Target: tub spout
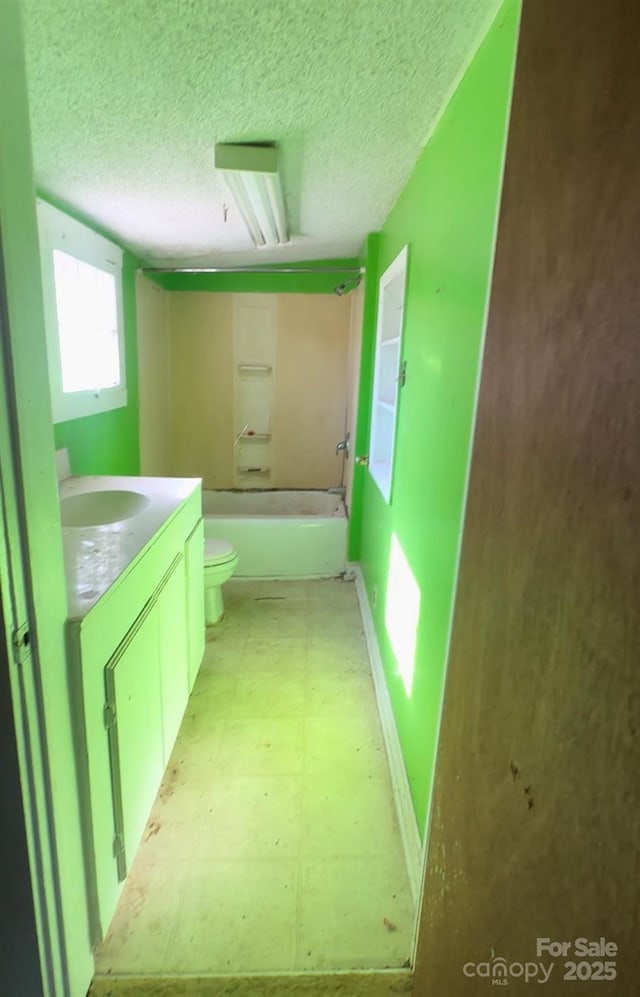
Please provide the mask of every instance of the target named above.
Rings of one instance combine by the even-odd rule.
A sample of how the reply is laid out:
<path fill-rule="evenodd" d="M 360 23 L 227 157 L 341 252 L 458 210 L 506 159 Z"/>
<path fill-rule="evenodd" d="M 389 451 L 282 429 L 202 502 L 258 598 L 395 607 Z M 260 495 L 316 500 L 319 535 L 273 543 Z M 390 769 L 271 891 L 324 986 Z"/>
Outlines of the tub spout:
<path fill-rule="evenodd" d="M 337 443 L 336 448 L 336 455 L 338 455 L 342 452 L 346 458 L 349 456 L 350 442 L 350 434 L 346 432 L 345 438 L 341 441 Z"/>

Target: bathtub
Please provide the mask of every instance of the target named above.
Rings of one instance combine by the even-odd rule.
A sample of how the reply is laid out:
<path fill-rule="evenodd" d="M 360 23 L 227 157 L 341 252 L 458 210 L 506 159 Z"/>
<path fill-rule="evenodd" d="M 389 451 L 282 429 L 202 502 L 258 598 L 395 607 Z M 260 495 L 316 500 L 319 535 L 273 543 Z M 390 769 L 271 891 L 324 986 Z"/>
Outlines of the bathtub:
<path fill-rule="evenodd" d="M 345 570 L 347 543 L 347 517 L 341 496 L 321 491 L 255 491 L 243 492 L 204 490 L 202 494 L 205 536 L 224 539 L 232 543 L 240 558 L 234 577 L 304 578 L 333 577 Z"/>

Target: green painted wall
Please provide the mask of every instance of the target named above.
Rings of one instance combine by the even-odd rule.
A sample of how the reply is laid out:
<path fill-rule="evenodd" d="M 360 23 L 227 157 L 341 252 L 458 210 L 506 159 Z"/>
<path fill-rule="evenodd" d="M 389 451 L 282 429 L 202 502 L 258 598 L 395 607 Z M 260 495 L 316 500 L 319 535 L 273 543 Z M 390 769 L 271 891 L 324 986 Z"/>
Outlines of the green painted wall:
<path fill-rule="evenodd" d="M 55 448 L 66 447 L 69 453 L 71 467 L 73 474 L 109 474 L 136 475 L 140 473 L 138 383 L 135 279 L 136 271 L 140 265 L 139 260 L 126 250 L 123 256 L 123 303 L 125 334 L 125 353 L 128 401 L 125 407 L 57 424 L 55 428 Z"/>
<path fill-rule="evenodd" d="M 357 481 L 362 507 L 361 535 L 351 537 L 352 555 L 359 552 L 419 825 L 423 832 L 427 823 L 453 601 L 476 392 L 493 254 L 520 5 L 519 0 L 506 0 L 435 130 L 380 234 L 376 275 L 380 276 L 406 243 L 410 248 L 403 349 L 408 379 L 400 398 L 392 505 L 387 507 L 367 470 L 359 470 Z M 395 652 L 388 632 L 396 626 L 404 639 L 412 630 L 412 619 L 404 617 L 414 581 L 421 593 L 412 682 L 408 693 L 400 673 L 404 652 Z M 367 309 L 363 348 L 363 379 L 369 385 L 375 329 L 373 307 Z M 366 453 L 371 390 L 361 392 L 357 451 Z M 391 544 L 398 543 L 403 553 L 397 564 L 405 567 L 393 585 L 388 585 Z"/>
<path fill-rule="evenodd" d="M 325 274 L 321 273 L 288 273 L 258 274 L 238 273 L 194 274 L 185 273 L 169 274 L 149 274 L 148 276 L 164 288 L 171 291 L 212 291 L 232 293 L 252 292 L 257 293 L 333 293 L 336 286 L 351 277 L 356 276 L 349 270 L 360 265 L 361 261 L 355 258 L 341 258 L 282 264 L 287 267 L 319 267 L 336 268 L 337 272 Z M 340 267 L 345 271 L 339 273 Z"/>

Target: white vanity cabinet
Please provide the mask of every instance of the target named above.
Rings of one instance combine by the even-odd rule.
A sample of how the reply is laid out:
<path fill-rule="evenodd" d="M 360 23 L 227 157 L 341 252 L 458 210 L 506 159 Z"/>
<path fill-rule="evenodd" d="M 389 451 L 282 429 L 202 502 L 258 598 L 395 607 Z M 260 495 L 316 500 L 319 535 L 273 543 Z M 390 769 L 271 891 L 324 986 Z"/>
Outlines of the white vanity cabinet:
<path fill-rule="evenodd" d="M 158 588 L 118 648 L 105 667 L 105 725 L 108 735 L 114 834 L 114 853 L 119 881 L 128 873 L 177 735 L 189 695 L 185 557 L 179 553 Z"/>
<path fill-rule="evenodd" d="M 113 817 L 113 852 L 119 882 L 125 878 L 140 840 L 164 769 L 162 688 L 159 673 L 158 606 L 151 606 L 143 612 L 105 667 L 105 726 L 108 740 L 111 781 L 111 797 Z"/>
<path fill-rule="evenodd" d="M 205 649 L 205 611 L 203 579 L 204 575 L 204 524 L 201 518 L 185 545 L 185 557 L 188 633 L 188 683 L 190 692 L 193 687 Z"/>
<path fill-rule="evenodd" d="M 84 847 L 88 897 L 94 943 L 104 937 L 143 832 L 173 746 L 202 657 L 205 642 L 201 500 L 199 481 L 187 490 L 183 480 L 183 491 L 170 515 L 147 540 L 129 564 L 82 616 L 68 621 L 69 668 L 76 713 L 76 744 L 80 767 L 80 790 L 84 813 Z M 109 536 L 100 539 L 106 557 Z M 82 542 L 73 537 L 75 543 L 81 557 Z M 74 558 L 68 557 L 68 572 L 73 568 Z M 115 530 L 113 544 L 122 543 Z"/>
<path fill-rule="evenodd" d="M 185 568 L 187 563 L 186 555 L 179 555 L 172 567 L 159 593 L 155 610 L 157 623 L 162 729 L 162 748 L 163 770 L 167 765 L 185 710 L 190 690 L 189 681 L 189 606 L 187 579 Z M 194 598 L 196 604 L 201 600 Z M 202 573 L 200 578 L 202 590 Z"/>

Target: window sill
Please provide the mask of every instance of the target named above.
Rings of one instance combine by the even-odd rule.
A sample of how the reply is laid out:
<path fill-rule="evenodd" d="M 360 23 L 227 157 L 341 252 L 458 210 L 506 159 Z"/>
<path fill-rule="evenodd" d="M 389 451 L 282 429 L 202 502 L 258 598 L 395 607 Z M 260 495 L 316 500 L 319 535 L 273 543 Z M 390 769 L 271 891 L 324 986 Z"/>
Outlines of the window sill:
<path fill-rule="evenodd" d="M 54 403 L 53 422 L 56 424 L 90 416 L 125 407 L 127 403 L 127 390 L 123 388 L 112 388 L 99 391 L 76 392 L 59 395 Z"/>

